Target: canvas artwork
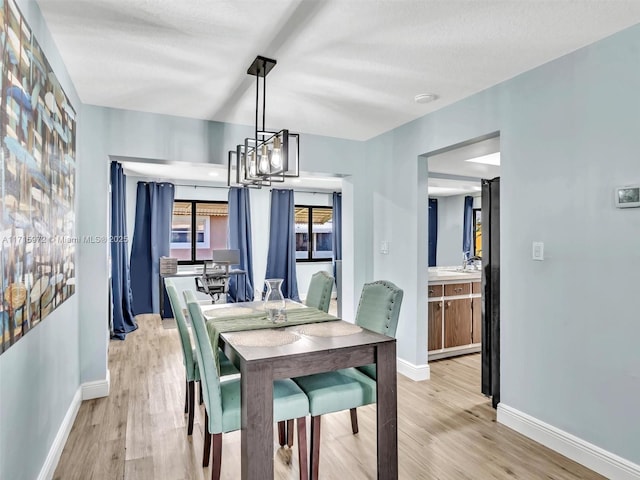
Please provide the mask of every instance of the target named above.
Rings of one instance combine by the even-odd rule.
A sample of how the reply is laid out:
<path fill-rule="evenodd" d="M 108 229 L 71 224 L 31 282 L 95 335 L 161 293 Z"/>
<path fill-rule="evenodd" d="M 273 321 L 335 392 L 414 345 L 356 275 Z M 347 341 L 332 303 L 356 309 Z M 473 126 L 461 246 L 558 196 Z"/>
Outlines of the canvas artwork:
<path fill-rule="evenodd" d="M 75 290 L 75 252 L 76 248 L 74 203 L 75 191 L 75 112 L 45 56 L 24 18 L 13 0 L 0 0 L 1 45 L 0 126 L 0 187 L 2 195 L 0 207 L 0 268 L 2 272 L 0 324 L 0 353 L 5 351 L 72 295 Z"/>

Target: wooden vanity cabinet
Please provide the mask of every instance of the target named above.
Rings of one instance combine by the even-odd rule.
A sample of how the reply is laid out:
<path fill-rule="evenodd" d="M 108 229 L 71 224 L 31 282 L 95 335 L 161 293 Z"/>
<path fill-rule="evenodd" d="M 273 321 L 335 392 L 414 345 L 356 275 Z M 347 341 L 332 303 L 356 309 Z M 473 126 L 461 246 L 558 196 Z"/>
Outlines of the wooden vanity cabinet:
<path fill-rule="evenodd" d="M 477 281 L 455 282 L 446 282 L 429 284 L 428 289 L 428 347 L 429 357 L 434 359 L 480 351 L 482 307 L 481 282 Z"/>

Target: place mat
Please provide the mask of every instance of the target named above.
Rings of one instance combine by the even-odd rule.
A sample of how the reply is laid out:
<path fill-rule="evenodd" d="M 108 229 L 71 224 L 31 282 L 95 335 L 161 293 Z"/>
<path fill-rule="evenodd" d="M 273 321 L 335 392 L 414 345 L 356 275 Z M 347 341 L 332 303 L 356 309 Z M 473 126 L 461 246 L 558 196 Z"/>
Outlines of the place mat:
<path fill-rule="evenodd" d="M 330 322 L 328 323 L 319 323 L 304 325 L 296 329 L 298 333 L 313 336 L 326 337 L 343 336 L 350 335 L 361 332 L 362 328 L 354 324 L 343 322 Z"/>
<path fill-rule="evenodd" d="M 202 309 L 205 318 L 210 319 L 218 318 L 222 317 L 239 316 L 256 313 L 256 310 L 248 307 L 227 307 L 223 308 L 213 308 L 208 310 Z"/>
<path fill-rule="evenodd" d="M 239 332 L 232 334 L 229 338 L 230 343 L 237 346 L 260 347 L 270 347 L 287 345 L 299 340 L 300 337 L 290 332 L 280 329 L 273 330 L 256 330 Z"/>
<path fill-rule="evenodd" d="M 315 308 L 303 307 L 301 308 L 286 309 L 287 318 L 286 322 L 275 324 L 268 320 L 265 311 L 244 315 L 235 315 L 210 319 L 206 321 L 207 330 L 212 346 L 217 367 L 219 368 L 217 355 L 219 334 L 229 332 L 268 329 L 279 328 L 291 326 L 322 322 L 335 321 L 336 318 Z"/>

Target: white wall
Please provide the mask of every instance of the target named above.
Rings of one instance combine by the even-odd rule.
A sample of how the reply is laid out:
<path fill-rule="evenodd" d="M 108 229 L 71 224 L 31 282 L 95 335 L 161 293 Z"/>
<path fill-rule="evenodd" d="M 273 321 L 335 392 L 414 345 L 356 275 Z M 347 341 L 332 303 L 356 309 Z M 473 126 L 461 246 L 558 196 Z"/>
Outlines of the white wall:
<path fill-rule="evenodd" d="M 640 183 L 639 153 L 640 97 L 636 92 L 640 81 L 640 26 L 636 26 L 403 126 L 367 142 L 368 163 L 378 172 L 367 198 L 377 206 L 373 227 L 373 238 L 402 237 L 402 249 L 391 248 L 389 256 L 373 255 L 374 273 L 401 280 L 405 293 L 398 330 L 399 356 L 417 364 L 426 362 L 426 285 L 424 249 L 427 242 L 425 202 L 416 203 L 416 198 L 427 199 L 423 154 L 497 131 L 501 132 L 501 349 L 501 401 L 506 405 L 634 463 L 640 464 L 637 436 L 640 426 L 636 400 L 640 397 L 640 349 L 636 346 L 640 333 L 636 301 L 639 255 L 640 209 L 614 209 L 613 188 L 620 184 Z M 531 261 L 531 241 L 545 241 L 545 262 Z M 393 162 L 394 175 L 388 170 Z"/>

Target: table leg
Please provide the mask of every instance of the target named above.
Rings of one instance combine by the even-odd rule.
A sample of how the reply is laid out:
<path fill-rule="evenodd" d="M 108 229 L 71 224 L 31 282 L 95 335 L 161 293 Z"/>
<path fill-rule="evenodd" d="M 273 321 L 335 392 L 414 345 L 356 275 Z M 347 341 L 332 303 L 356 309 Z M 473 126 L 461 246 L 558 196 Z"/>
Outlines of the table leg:
<path fill-rule="evenodd" d="M 273 476 L 273 375 L 273 371 L 269 363 L 253 364 L 244 362 L 241 366 L 241 465 L 242 480 L 262 480 Z"/>
<path fill-rule="evenodd" d="M 377 463 L 378 480 L 398 480 L 398 454 L 397 431 L 397 385 L 396 362 L 396 342 L 386 342 L 377 346 L 377 363 L 376 367 L 377 377 Z"/>

